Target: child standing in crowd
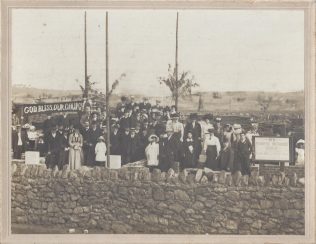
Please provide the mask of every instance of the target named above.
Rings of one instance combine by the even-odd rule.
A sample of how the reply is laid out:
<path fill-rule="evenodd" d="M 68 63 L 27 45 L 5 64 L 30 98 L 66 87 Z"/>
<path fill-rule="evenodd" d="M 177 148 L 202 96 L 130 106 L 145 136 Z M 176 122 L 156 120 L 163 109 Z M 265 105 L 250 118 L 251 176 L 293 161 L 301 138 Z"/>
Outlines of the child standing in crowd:
<path fill-rule="evenodd" d="M 295 165 L 304 165 L 305 161 L 304 154 L 305 156 L 305 148 L 304 150 L 305 141 L 301 139 L 297 141 L 295 150 L 296 156 Z"/>
<path fill-rule="evenodd" d="M 196 153 L 197 155 L 196 145 L 195 140 L 194 142 L 192 131 L 188 131 L 186 140 L 184 141 L 183 148 L 183 163 L 181 168 L 183 169 L 186 168 L 194 168 L 196 165 Z"/>
<path fill-rule="evenodd" d="M 159 138 L 155 135 L 151 135 L 148 139 L 149 143 L 147 147 L 145 148 L 145 152 L 147 160 L 147 165 L 150 169 L 151 173 L 153 169 L 154 168 L 158 167 L 159 149 Z"/>
<path fill-rule="evenodd" d="M 102 136 L 101 135 L 98 139 L 98 141 L 95 147 L 95 151 L 96 157 L 95 156 L 96 166 L 105 166 L 106 160 L 106 154 L 107 150 L 104 137 Z"/>

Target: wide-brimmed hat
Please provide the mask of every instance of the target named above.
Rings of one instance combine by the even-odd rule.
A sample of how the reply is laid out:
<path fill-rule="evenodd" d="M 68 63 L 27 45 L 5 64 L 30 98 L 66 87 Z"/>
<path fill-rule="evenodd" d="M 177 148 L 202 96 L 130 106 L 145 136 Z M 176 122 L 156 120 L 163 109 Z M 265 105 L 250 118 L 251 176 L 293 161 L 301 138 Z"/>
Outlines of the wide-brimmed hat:
<path fill-rule="evenodd" d="M 159 137 L 157 135 L 153 134 L 149 136 L 148 141 L 151 142 L 155 139 L 158 141 L 159 141 Z"/>
<path fill-rule="evenodd" d="M 220 117 L 216 117 L 215 121 L 217 122 L 221 122 L 222 119 Z"/>
<path fill-rule="evenodd" d="M 170 115 L 171 119 L 178 119 L 180 117 L 178 113 L 173 113 Z"/>
<path fill-rule="evenodd" d="M 305 141 L 302 139 L 298 140 L 298 142 L 297 140 L 296 145 L 299 144 L 305 144 Z"/>
<path fill-rule="evenodd" d="M 214 133 L 215 131 L 215 129 L 213 128 L 211 128 L 209 129 L 208 130 L 209 133 Z"/>
<path fill-rule="evenodd" d="M 105 140 L 103 136 L 101 136 L 97 138 L 99 139 L 98 140 L 106 141 Z"/>

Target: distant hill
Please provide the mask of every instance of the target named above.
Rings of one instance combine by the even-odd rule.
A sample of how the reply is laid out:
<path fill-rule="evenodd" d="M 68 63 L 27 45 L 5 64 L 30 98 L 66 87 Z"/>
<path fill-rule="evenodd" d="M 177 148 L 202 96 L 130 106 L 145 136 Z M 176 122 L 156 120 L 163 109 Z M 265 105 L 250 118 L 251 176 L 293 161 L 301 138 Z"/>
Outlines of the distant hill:
<path fill-rule="evenodd" d="M 304 91 L 290 92 L 262 92 L 258 91 L 252 92 L 242 92 L 238 91 L 222 92 L 217 92 L 201 92 L 201 95 L 203 106 L 202 112 L 212 111 L 217 112 L 245 112 L 260 111 L 259 99 L 268 100 L 271 96 L 271 101 L 269 105 L 268 111 L 279 112 L 293 112 L 297 111 L 300 112 L 304 111 Z M 81 98 L 81 90 L 54 90 L 40 89 L 13 85 L 12 90 L 12 101 L 16 103 L 33 103 L 37 99 L 41 97 L 45 97 L 45 101 L 49 102 L 66 100 L 72 97 L 76 97 Z M 180 98 L 179 103 L 179 110 L 184 112 L 197 111 L 199 102 L 199 94 L 195 94 L 190 97 Z M 147 94 L 151 103 L 155 103 L 156 99 L 160 100 L 163 105 L 172 105 L 173 102 L 170 96 L 160 97 L 156 97 L 154 93 L 152 94 Z M 123 94 L 113 94 L 111 98 L 111 105 L 114 106 L 119 102 L 120 98 Z M 134 95 L 136 101 L 141 101 L 144 96 L 142 95 Z"/>

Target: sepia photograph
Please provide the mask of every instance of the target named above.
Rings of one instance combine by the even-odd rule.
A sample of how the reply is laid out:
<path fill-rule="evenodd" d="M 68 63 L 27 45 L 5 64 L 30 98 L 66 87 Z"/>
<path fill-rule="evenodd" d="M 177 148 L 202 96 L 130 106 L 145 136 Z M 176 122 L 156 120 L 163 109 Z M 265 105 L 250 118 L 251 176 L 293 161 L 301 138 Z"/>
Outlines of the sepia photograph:
<path fill-rule="evenodd" d="M 212 237 L 217 235 L 258 236 L 304 236 L 306 232 L 306 213 L 305 164 L 312 164 L 305 158 L 306 110 L 306 12 L 301 9 L 165 9 L 17 8 L 11 10 L 10 49 L 9 115 L 10 163 L 10 230 L 12 235 L 31 234 L 157 234 L 200 235 Z"/>

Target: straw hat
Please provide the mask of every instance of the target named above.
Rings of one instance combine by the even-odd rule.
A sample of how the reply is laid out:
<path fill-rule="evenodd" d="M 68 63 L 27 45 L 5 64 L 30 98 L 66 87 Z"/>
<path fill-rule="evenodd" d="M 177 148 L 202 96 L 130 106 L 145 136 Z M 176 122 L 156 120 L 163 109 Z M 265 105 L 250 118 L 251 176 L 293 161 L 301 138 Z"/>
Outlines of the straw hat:
<path fill-rule="evenodd" d="M 153 134 L 149 136 L 148 141 L 151 142 L 155 139 L 156 139 L 158 143 L 159 139 L 157 135 Z"/>

